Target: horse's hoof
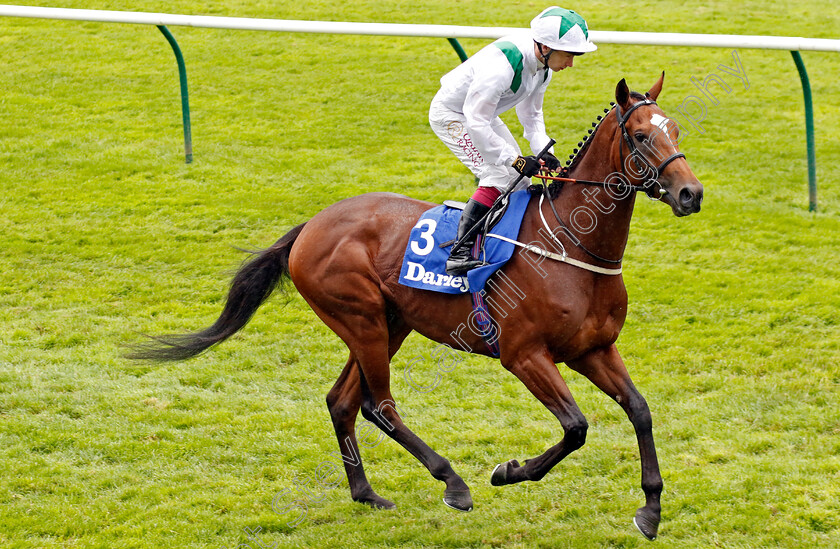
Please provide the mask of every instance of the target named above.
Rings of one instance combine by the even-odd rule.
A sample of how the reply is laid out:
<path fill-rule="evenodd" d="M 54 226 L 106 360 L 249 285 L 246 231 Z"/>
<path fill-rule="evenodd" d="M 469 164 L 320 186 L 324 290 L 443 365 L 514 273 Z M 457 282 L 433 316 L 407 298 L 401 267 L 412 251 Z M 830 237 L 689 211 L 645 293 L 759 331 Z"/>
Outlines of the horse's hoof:
<path fill-rule="evenodd" d="M 361 497 L 354 500 L 358 502 L 369 506 L 375 509 L 395 509 L 396 505 L 392 502 L 375 494 L 367 496 Z"/>
<path fill-rule="evenodd" d="M 469 489 L 465 490 L 446 490 L 442 501 L 449 507 L 460 511 L 467 512 L 471 511 L 473 508 L 473 503 Z"/>
<path fill-rule="evenodd" d="M 642 535 L 651 541 L 656 540 L 660 518 L 645 508 L 641 508 L 637 510 L 636 516 L 633 518 L 633 523 Z"/>
<path fill-rule="evenodd" d="M 511 479 L 511 471 L 520 467 L 520 466 L 517 460 L 513 459 L 503 464 L 500 464 L 495 467 L 491 475 L 491 485 L 496 486 L 500 486 L 514 483 L 515 481 Z"/>

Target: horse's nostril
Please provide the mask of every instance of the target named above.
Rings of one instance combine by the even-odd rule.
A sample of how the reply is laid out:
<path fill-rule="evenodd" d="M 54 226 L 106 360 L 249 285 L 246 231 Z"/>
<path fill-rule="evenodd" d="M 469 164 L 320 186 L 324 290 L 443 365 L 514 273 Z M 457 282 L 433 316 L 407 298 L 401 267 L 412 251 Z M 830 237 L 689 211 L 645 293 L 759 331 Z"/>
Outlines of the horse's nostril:
<path fill-rule="evenodd" d="M 678 199 L 681 207 L 686 211 L 691 212 L 699 212 L 703 201 L 703 189 L 701 188 L 695 191 L 686 187 L 680 190 Z"/>
<path fill-rule="evenodd" d="M 694 196 L 692 192 L 687 188 L 683 188 L 679 194 L 679 199 L 682 206 L 686 207 L 690 207 L 694 200 Z"/>

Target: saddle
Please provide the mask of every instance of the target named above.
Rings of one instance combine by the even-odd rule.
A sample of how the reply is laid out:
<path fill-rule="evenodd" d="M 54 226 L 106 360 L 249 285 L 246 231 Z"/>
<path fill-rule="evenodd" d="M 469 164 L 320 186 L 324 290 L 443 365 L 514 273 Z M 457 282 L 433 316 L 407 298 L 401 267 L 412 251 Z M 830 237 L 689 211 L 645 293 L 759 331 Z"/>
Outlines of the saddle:
<path fill-rule="evenodd" d="M 484 252 L 484 243 L 486 240 L 486 236 L 491 229 L 501 220 L 507 210 L 510 201 L 508 196 L 501 201 L 492 206 L 483 225 L 478 231 L 477 245 L 473 252 L 473 257 L 477 260 Z M 467 203 L 453 200 L 445 200 L 442 205 L 462 212 Z M 452 239 L 442 243 L 438 247 L 446 248 L 455 244 L 456 240 Z"/>
<path fill-rule="evenodd" d="M 433 208 L 425 212 L 415 224 L 411 231 L 405 253 L 399 279 L 400 284 L 431 291 L 455 294 L 470 292 L 481 292 L 487 280 L 511 258 L 516 247 L 511 243 L 491 236 L 497 234 L 513 241 L 517 238 L 524 214 L 531 197 L 527 189 L 510 194 L 500 208 L 490 214 L 480 230 L 482 235 L 479 252 L 486 265 L 475 268 L 460 276 L 446 275 L 445 264 L 449 256 L 449 248 L 453 245 L 463 205 L 450 203 Z"/>

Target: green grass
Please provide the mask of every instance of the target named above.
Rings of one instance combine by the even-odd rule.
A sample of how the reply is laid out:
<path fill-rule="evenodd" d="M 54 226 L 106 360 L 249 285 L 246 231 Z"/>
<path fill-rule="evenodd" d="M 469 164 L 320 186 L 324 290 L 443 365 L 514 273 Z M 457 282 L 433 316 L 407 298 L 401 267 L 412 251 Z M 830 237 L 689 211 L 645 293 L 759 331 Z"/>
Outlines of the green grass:
<path fill-rule="evenodd" d="M 120 356 L 145 333 L 183 332 L 205 326 L 217 317 L 231 272 L 243 258 L 232 246 L 259 248 L 340 198 L 383 189 L 435 201 L 468 196 L 473 179 L 428 129 L 427 108 L 440 78 L 458 59 L 443 39 L 308 35 L 172 28 L 187 58 L 196 162 L 184 165 L 176 66 L 165 39 L 152 27 L 0 18 L 0 416 L 0 547 L 234 547 L 248 542 L 244 528 L 257 529 L 266 547 L 640 547 L 648 544 L 629 523 L 642 498 L 635 436 L 621 409 L 581 377 L 560 366 L 590 426 L 587 444 L 540 482 L 497 488 L 489 485 L 490 470 L 501 461 L 531 457 L 557 442 L 563 431 L 551 415 L 494 360 L 469 356 L 430 393 L 413 392 L 401 375 L 411 358 L 430 354 L 436 344 L 412 335 L 393 363 L 393 387 L 409 426 L 449 460 L 472 488 L 476 509 L 465 515 L 441 504 L 442 486 L 390 439 L 362 452 L 375 490 L 399 504 L 395 512 L 376 512 L 352 502 L 343 483 L 312 504 L 300 524 L 271 510 L 274 496 L 306 484 L 317 494 L 316 470 L 338 450 L 323 399 L 344 363 L 346 350 L 295 293 L 274 297 L 241 334 L 194 361 L 162 365 L 129 362 Z M 737 83 L 707 115 L 704 134 L 689 134 L 682 148 L 707 191 L 701 214 L 675 219 L 667 207 L 639 199 L 624 267 L 631 310 L 618 344 L 636 383 L 651 405 L 665 487 L 659 545 L 666 547 L 840 547 L 840 252 L 840 85 L 840 56 L 805 51 L 815 102 L 820 210 L 808 213 L 803 107 L 799 79 L 788 51 L 738 50 L 751 87 Z M 603 46 L 557 76 L 546 99 L 546 123 L 559 151 L 571 150 L 622 79 L 643 92 L 666 70 L 661 106 L 672 115 L 687 96 L 698 94 L 688 78 L 702 79 L 732 59 L 729 50 Z M 698 8 L 679 2 L 593 2 L 578 6 L 593 29 L 762 34 L 838 38 L 840 16 L 815 0 L 796 2 L 709 2 Z M 297 19 L 524 26 L 544 5 L 489 2 L 352 3 L 239 1 L 195 2 L 150 0 L 132 3 L 132 10 Z M 32 4 L 125 10 L 120 2 L 55 1 Z M 420 383 L 433 380 L 432 363 L 423 361 L 413 372 Z M 471 55 L 487 41 L 462 40 Z"/>

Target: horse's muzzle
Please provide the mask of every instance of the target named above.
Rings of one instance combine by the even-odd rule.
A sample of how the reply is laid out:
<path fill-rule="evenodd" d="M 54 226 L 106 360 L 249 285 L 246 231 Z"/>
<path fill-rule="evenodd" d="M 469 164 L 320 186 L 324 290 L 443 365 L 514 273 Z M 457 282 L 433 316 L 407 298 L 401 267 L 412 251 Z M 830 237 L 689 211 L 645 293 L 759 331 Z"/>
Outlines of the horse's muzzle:
<path fill-rule="evenodd" d="M 693 190 L 685 186 L 679 193 L 678 201 L 680 208 L 685 212 L 684 216 L 692 213 L 696 213 L 700 211 L 703 199 L 703 190 L 701 186 L 699 189 Z"/>
<path fill-rule="evenodd" d="M 674 215 L 680 217 L 686 216 L 700 211 L 703 199 L 703 186 L 697 181 L 687 184 L 672 186 L 674 185 L 663 186 L 667 192 L 659 199 L 671 206 Z"/>

